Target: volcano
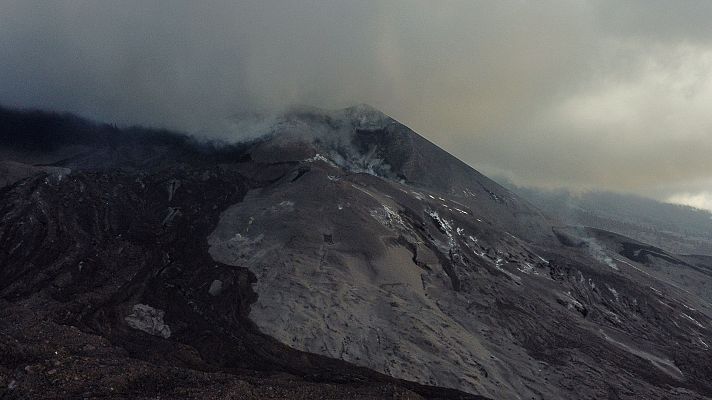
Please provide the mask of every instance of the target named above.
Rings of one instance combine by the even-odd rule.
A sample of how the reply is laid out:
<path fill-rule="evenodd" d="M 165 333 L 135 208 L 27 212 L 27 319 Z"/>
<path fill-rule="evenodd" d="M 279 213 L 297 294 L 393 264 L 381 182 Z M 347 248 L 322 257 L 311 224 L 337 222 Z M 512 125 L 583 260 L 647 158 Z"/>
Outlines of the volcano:
<path fill-rule="evenodd" d="M 236 143 L 207 142 L 169 131 L 98 124 L 70 115 L 1 109 L 0 114 L 0 381 L 0 393 L 8 398 L 107 397 L 156 398 L 279 398 L 700 399 L 712 397 L 712 257 L 678 255 L 609 231 L 579 226 L 565 226 L 387 115 L 366 105 L 339 110 L 293 109 L 272 120 L 255 139 Z"/>

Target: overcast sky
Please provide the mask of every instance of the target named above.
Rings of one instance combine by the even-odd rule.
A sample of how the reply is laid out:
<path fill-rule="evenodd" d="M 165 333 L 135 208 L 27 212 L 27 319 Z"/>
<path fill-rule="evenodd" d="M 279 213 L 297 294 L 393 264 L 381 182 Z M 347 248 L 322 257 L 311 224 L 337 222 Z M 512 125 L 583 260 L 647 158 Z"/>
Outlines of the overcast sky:
<path fill-rule="evenodd" d="M 712 208 L 712 2 L 707 0 L 515 1 L 350 0 L 218 1 L 62 1 L 0 0 L 0 104 L 55 109 L 122 124 L 140 123 L 197 132 L 236 112 L 279 109 L 294 103 L 333 108 L 366 102 L 386 112 L 486 174 L 509 178 L 519 184 L 625 191 Z"/>

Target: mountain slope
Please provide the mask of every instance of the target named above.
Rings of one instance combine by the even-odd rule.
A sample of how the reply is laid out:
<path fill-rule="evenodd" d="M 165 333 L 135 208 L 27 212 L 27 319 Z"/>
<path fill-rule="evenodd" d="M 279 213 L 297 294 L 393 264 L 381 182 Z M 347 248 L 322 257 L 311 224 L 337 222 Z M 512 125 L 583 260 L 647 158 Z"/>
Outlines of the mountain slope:
<path fill-rule="evenodd" d="M 198 143 L 188 137 L 146 130 L 123 130 L 87 123 L 66 138 L 52 136 L 51 121 L 33 125 L 38 115 L 11 113 L 14 132 L 2 126 L 4 138 L 22 134 L 22 125 L 36 129 L 27 137 L 52 144 L 37 152 L 32 146 L 4 145 L 5 160 L 28 165 L 47 164 L 58 170 L 39 170 L 2 188 L 0 275 L 0 294 L 8 309 L 17 309 L 28 329 L 38 319 L 50 321 L 56 330 L 73 325 L 82 334 L 101 338 L 128 359 L 234 376 L 250 375 L 284 388 L 285 381 L 330 382 L 307 390 L 333 390 L 327 397 L 336 397 L 345 386 L 367 396 L 464 397 L 466 392 L 491 398 L 704 398 L 712 395 L 710 356 L 712 309 L 704 285 L 712 268 L 706 258 L 684 258 L 609 232 L 557 226 L 525 201 L 454 158 L 398 122 L 365 105 L 340 111 L 296 110 L 279 117 L 259 139 L 237 145 L 217 146 Z M 16 377 L 16 388 L 30 381 L 19 362 L 2 366 Z M 8 322 L 1 326 L 7 344 L 23 336 Z M 685 279 L 668 279 L 681 272 Z"/>
<path fill-rule="evenodd" d="M 575 195 L 564 190 L 543 190 L 519 187 L 510 184 L 506 185 L 534 204 L 548 215 L 570 225 L 585 225 L 617 232 L 674 252 L 684 254 L 712 254 L 712 216 L 710 212 L 686 206 L 663 203 L 638 196 L 604 192 L 588 192 Z"/>

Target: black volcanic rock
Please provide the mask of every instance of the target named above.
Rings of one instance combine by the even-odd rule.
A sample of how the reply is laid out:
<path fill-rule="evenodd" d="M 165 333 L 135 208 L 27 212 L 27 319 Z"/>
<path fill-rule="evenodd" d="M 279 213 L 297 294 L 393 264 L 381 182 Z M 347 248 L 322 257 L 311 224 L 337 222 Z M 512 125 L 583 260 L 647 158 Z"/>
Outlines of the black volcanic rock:
<path fill-rule="evenodd" d="M 712 396 L 710 262 L 706 257 L 678 256 L 610 232 L 578 227 L 557 227 L 535 208 L 391 118 L 365 105 L 337 111 L 298 109 L 277 118 L 262 136 L 242 144 L 206 144 L 182 135 L 142 128 L 120 129 L 68 116 L 6 110 L 0 112 L 0 150 L 5 168 L 0 195 L 0 394 L 9 398 L 97 397 L 244 398 L 533 398 L 703 399 Z"/>

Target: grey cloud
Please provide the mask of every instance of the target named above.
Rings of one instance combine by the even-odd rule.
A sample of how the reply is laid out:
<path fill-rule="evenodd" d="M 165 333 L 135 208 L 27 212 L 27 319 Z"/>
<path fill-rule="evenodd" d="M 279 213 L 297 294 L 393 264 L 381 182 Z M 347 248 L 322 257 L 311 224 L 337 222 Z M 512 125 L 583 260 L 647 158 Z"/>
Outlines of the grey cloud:
<path fill-rule="evenodd" d="M 527 2 L 425 1 L 351 1 L 339 0 L 203 2 L 177 1 L 0 1 L 0 104 L 66 110 L 102 120 L 165 126 L 189 131 L 217 132 L 224 137 L 224 118 L 237 113 L 271 112 L 299 103 L 331 108 L 366 102 L 378 107 L 486 173 L 504 175 L 518 183 L 614 189 L 667 198 L 677 193 L 711 190 L 698 182 L 712 181 L 712 118 L 706 110 L 712 99 L 712 6 L 707 1 L 547 1 Z"/>
<path fill-rule="evenodd" d="M 686 0 L 682 2 L 666 0 L 628 0 L 624 1 L 610 0 L 599 0 L 596 4 L 595 15 L 603 33 L 624 38 L 639 38 L 645 40 L 652 39 L 663 42 L 697 42 L 708 43 L 712 36 L 712 25 L 708 22 L 712 12 L 712 3 L 705 0 Z"/>

